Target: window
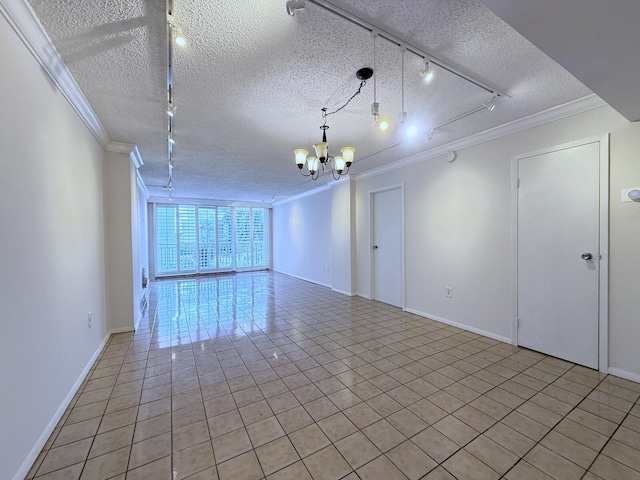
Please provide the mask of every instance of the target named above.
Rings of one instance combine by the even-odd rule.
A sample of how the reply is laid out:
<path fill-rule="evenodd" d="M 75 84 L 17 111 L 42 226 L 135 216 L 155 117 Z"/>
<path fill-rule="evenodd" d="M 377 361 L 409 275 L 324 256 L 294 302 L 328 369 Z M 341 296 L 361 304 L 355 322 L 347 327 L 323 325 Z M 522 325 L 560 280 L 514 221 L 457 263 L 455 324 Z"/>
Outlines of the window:
<path fill-rule="evenodd" d="M 185 273 L 244 270 L 267 268 L 269 264 L 268 223 L 268 210 L 263 208 L 180 205 L 156 205 L 156 272 L 158 276 Z"/>

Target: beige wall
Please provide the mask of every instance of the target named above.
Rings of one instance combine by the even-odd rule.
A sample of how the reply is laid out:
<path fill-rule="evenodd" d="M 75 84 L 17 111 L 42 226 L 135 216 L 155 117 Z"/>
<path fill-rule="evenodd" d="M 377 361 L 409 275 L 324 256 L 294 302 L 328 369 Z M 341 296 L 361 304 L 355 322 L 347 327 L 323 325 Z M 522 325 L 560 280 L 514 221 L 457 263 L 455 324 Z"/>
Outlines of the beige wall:
<path fill-rule="evenodd" d="M 34 450 L 37 456 L 39 440 L 90 362 L 110 328 L 106 313 L 103 179 L 104 151 L 63 96 L 56 88 L 4 19 L 0 15 L 0 56 L 2 63 L 0 90 L 3 94 L 2 102 L 0 154 L 0 197 L 3 207 L 0 211 L 0 296 L 2 333 L 0 340 L 0 478 L 12 479 Z M 88 311 L 93 313 L 93 327 L 88 327 Z"/>
<path fill-rule="evenodd" d="M 140 298 L 134 298 L 134 270 L 139 273 L 140 265 L 148 265 L 146 249 L 132 239 L 133 222 L 140 220 L 135 211 L 146 210 L 136 187 L 135 171 L 128 154 L 106 153 L 76 112 L 47 75 L 4 18 L 0 14 L 0 57 L 3 63 L 0 91 L 5 92 L 2 102 L 0 154 L 0 198 L 5 207 L 0 212 L 0 299 L 3 333 L 0 340 L 0 478 L 23 478 L 27 472 L 108 338 L 110 331 L 132 330 Z M 89 311 L 92 315 L 92 327 L 88 323 Z"/>

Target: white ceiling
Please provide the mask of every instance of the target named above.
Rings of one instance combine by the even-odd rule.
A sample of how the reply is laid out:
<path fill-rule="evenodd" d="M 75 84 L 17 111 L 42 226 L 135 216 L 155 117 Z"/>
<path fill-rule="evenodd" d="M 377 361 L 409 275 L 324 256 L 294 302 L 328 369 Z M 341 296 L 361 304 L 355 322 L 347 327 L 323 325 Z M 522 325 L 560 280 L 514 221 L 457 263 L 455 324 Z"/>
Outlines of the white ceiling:
<path fill-rule="evenodd" d="M 319 185 L 299 175 L 291 154 L 294 148 L 312 149 L 312 144 L 320 141 L 321 107 L 336 108 L 343 104 L 359 87 L 354 73 L 363 66 L 373 67 L 373 35 L 308 0 L 305 10 L 290 18 L 285 11 L 285 0 L 174 0 L 174 18 L 188 39 L 187 47 L 175 50 L 174 65 L 175 136 L 173 197 L 266 202 L 295 194 Z M 359 173 L 420 151 L 427 150 L 588 95 L 591 91 L 477 0 L 471 0 L 344 0 L 331 3 L 405 40 L 507 95 L 492 113 L 485 109 L 437 129 L 430 142 L 425 132 L 492 99 L 489 92 L 439 68 L 433 83 L 426 85 L 419 75 L 424 60 L 409 52 L 405 53 L 405 108 L 411 120 L 420 124 L 420 134 L 408 141 L 396 127 L 384 132 L 375 129 L 369 107 L 373 100 L 373 79 L 369 80 L 361 92 L 345 109 L 328 118 L 330 154 L 347 145 L 357 148 L 352 173 Z M 166 94 L 167 46 L 165 1 L 159 0 L 30 0 L 31 5 L 113 142 L 137 144 L 145 164 L 139 170 L 152 195 L 168 196 L 161 187 L 168 179 Z M 401 108 L 401 48 L 379 37 L 376 43 L 376 85 L 381 114 L 396 122 Z"/>

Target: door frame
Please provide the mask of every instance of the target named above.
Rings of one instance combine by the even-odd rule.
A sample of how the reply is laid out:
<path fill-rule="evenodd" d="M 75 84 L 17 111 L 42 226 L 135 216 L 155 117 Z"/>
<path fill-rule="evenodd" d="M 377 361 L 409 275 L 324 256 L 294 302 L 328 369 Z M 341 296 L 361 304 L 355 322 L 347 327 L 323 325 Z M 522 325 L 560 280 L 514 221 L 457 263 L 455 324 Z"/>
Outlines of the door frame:
<path fill-rule="evenodd" d="M 594 143 L 599 143 L 599 251 L 600 259 L 598 281 L 598 370 L 607 374 L 608 368 L 608 348 L 609 318 L 608 314 L 609 286 L 608 280 L 609 272 L 609 133 L 602 136 L 595 136 L 542 149 L 517 155 L 511 158 L 511 203 L 512 207 L 511 222 L 512 252 L 512 319 L 511 332 L 513 345 L 518 345 L 518 211 L 518 163 L 521 159 Z"/>
<path fill-rule="evenodd" d="M 400 208 L 401 248 L 401 260 L 402 296 L 401 307 L 404 312 L 406 309 L 406 290 L 405 267 L 405 217 L 404 208 L 405 200 L 404 183 L 383 187 L 369 191 L 368 196 L 369 226 L 369 236 L 368 241 L 369 249 L 370 297 L 373 301 L 375 298 L 375 265 L 373 248 L 374 230 L 374 195 L 394 190 L 399 190 L 400 194 Z"/>

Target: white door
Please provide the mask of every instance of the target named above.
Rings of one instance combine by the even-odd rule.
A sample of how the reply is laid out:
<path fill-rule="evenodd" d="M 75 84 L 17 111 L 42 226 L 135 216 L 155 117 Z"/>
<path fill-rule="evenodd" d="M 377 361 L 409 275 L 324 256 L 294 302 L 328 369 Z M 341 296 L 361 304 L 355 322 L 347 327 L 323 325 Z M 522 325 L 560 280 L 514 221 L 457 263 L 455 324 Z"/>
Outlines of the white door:
<path fill-rule="evenodd" d="M 518 343 L 522 346 L 592 368 L 598 368 L 599 297 L 600 161 L 600 143 L 593 142 L 517 159 L 518 190 L 517 205 L 517 291 Z"/>
<path fill-rule="evenodd" d="M 403 254 L 402 188 L 393 188 L 395 189 L 372 193 L 372 267 L 373 273 L 372 298 L 399 307 L 404 307 Z"/>

